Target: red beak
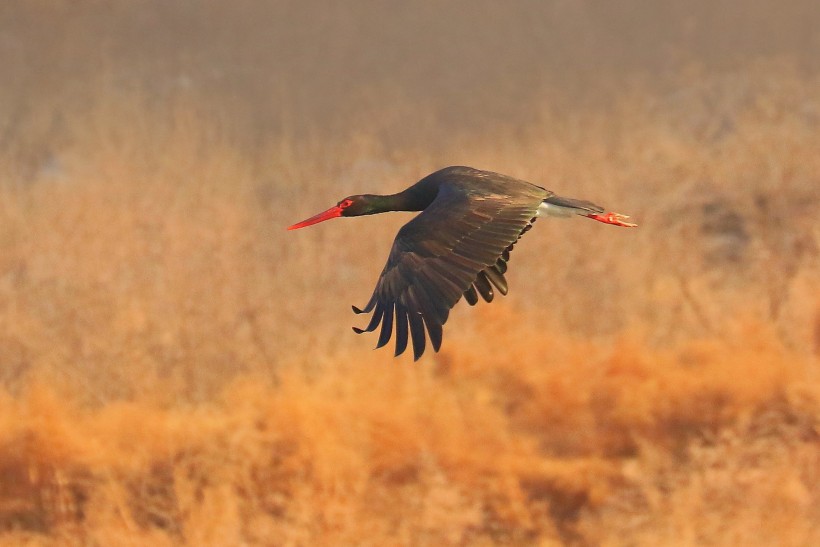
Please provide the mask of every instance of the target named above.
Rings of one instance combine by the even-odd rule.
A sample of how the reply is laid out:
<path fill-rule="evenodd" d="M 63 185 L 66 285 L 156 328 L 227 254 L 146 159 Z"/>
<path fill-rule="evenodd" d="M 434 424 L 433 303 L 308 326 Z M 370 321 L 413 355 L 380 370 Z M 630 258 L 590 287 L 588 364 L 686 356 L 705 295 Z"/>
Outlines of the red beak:
<path fill-rule="evenodd" d="M 293 230 L 316 224 L 320 222 L 341 216 L 343 210 L 340 206 L 336 205 L 327 210 L 305 220 L 295 224 L 287 228 L 289 230 Z"/>

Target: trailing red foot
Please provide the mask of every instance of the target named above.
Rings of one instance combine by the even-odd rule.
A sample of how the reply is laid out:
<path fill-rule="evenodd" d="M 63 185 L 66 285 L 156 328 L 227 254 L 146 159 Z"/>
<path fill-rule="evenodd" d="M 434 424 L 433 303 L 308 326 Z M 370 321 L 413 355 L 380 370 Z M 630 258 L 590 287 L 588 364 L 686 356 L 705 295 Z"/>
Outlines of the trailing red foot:
<path fill-rule="evenodd" d="M 625 222 L 625 219 L 631 218 L 627 215 L 625 215 L 618 213 L 611 212 L 600 215 L 598 214 L 588 214 L 587 217 L 597 221 L 623 227 L 637 227 L 637 224 Z"/>

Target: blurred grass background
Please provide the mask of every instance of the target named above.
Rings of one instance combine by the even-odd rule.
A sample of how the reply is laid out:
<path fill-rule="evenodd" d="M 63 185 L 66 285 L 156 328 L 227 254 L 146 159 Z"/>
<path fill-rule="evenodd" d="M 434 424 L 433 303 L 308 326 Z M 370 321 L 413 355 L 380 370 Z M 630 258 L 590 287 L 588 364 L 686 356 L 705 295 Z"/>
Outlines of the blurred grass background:
<path fill-rule="evenodd" d="M 820 227 L 820 9 L 815 2 L 528 2 L 350 2 L 336 6 L 290 2 L 12 0 L 0 6 L 0 490 L 0 544 L 519 545 L 813 545 L 820 542 Z M 633 215 L 641 229 L 620 231 L 582 220 L 540 222 L 512 254 L 509 296 L 490 305 L 454 309 L 441 353 L 413 362 L 371 349 L 376 339 L 352 335 L 349 305 L 365 303 L 406 213 L 342 220 L 291 234 L 283 228 L 355 192 L 396 192 L 436 168 L 463 163 L 512 175 Z"/>

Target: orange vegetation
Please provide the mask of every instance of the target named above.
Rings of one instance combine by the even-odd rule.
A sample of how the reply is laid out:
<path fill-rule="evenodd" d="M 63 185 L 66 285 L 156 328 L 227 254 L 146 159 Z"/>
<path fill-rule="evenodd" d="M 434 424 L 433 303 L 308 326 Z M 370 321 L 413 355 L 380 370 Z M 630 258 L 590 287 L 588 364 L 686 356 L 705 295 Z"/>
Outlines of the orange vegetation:
<path fill-rule="evenodd" d="M 311 371 L 291 365 L 274 378 L 243 374 L 206 403 L 169 405 L 141 398 L 86 408 L 41 382 L 28 386 L 19 396 L 0 399 L 0 476 L 6 486 L 0 498 L 0 516 L 12 543 L 49 538 L 96 543 L 207 544 L 271 543 L 292 544 L 442 544 L 555 541 L 619 545 L 625 537 L 639 544 L 810 544 L 817 540 L 820 394 L 810 360 L 785 349 L 767 328 L 747 327 L 735 344 L 691 343 L 673 352 L 647 350 L 641 339 L 626 337 L 608 348 L 565 336 L 546 336 L 532 326 L 514 330 L 502 326 L 514 316 L 483 317 L 481 339 L 501 329 L 500 339 L 515 350 L 498 351 L 457 336 L 437 359 L 418 365 L 388 362 L 376 353 L 340 351 Z M 549 351 L 524 344 L 542 339 Z"/>
<path fill-rule="evenodd" d="M 450 103 L 426 102 L 412 64 L 393 63 L 410 88 L 406 96 L 383 84 L 350 94 L 356 105 L 335 117 L 322 87 L 304 98 L 282 83 L 282 97 L 233 88 L 233 71 L 213 97 L 199 79 L 219 57 L 220 2 L 207 1 L 184 55 L 161 57 L 167 70 L 186 60 L 199 73 L 166 89 L 154 78 L 132 86 L 114 61 L 82 85 L 50 94 L 52 72 L 27 72 L 30 62 L 6 63 L 15 76 L 0 91 L 0 199 L 0 545 L 820 545 L 820 510 L 820 80 L 781 58 L 713 72 L 694 65 L 663 82 L 613 86 L 606 102 L 533 92 L 511 120 L 489 92 L 460 107 L 478 122 L 461 126 L 445 115 Z M 441 353 L 393 360 L 390 349 L 372 351 L 374 336 L 354 336 L 349 305 L 365 303 L 405 213 L 337 220 L 293 233 L 284 228 L 354 192 L 394 192 L 448 163 L 502 171 L 631 215 L 641 227 L 624 231 L 585 220 L 541 221 L 515 248 L 508 273 L 510 295 L 491 304 L 453 309 Z M 134 39 L 125 6 L 96 16 L 91 2 L 65 24 L 109 33 L 77 32 L 73 39 L 43 29 L 42 9 L 69 10 L 68 3 L 43 0 L 0 14 L 1 25 L 14 13 L 61 69 L 83 75 L 99 41 L 127 58 L 140 47 L 175 48 Z M 297 79 L 327 52 L 307 48 L 297 60 L 270 58 L 271 66 Z M 322 28 L 355 52 L 358 27 L 335 27 L 331 16 Z M 598 21 L 567 2 L 562 17 L 578 12 L 572 32 L 594 32 Z M 250 26 L 252 58 L 263 64 L 267 29 Z M 340 66 L 322 77 L 352 87 L 357 75 Z M 314 107 L 330 118 L 327 125 L 294 122 Z M 0 57 L 15 51 L 15 32 L 0 33 Z M 256 125 L 236 112 L 257 108 L 267 116 Z M 520 26 L 497 13 L 498 24 L 515 37 Z M 458 79 L 441 83 L 443 95 L 461 89 Z M 284 37 L 301 29 L 279 21 Z M 381 73 L 363 57 L 357 67 Z M 678 20 L 672 7 L 658 15 Z M 403 18 L 386 27 L 400 33 Z M 453 30 L 468 37 L 472 25 Z"/>
<path fill-rule="evenodd" d="M 317 166 L 306 160 L 319 144 L 276 142 L 250 157 L 204 130 L 195 113 L 180 105 L 150 128 L 138 129 L 136 102 L 102 107 L 76 127 L 76 144 L 63 152 L 61 169 L 4 189 L 2 257 L 3 394 L 0 398 L 0 536 L 7 544 L 56 542 L 104 544 L 608 544 L 812 544 L 818 540 L 819 418 L 817 228 L 794 210 L 818 211 L 804 184 L 816 183 L 816 135 L 784 132 L 801 126 L 790 118 L 769 123 L 753 112 L 715 156 L 698 157 L 695 145 L 664 130 L 663 120 L 632 109 L 535 125 L 512 148 L 471 144 L 470 156 L 538 181 L 548 169 L 526 151 L 547 153 L 559 188 L 578 178 L 571 193 L 617 205 L 635 214 L 643 226 L 636 232 L 611 230 L 583 221 L 540 224 L 517 248 L 510 268 L 512 295 L 491 305 L 455 309 L 442 352 L 415 364 L 369 348 L 374 340 L 350 334 L 347 302 L 365 300 L 395 229 L 407 216 L 343 220 L 294 235 L 283 227 L 375 178 L 330 184 L 360 170 L 381 170 L 388 191 L 433 167 L 436 160 L 420 151 L 381 167 L 363 163 L 381 154 L 372 141 L 323 143 L 333 159 Z M 634 121 L 631 129 L 603 131 L 614 143 L 586 136 L 583 163 L 562 147 L 562 126 L 591 135 L 625 117 Z M 664 190 L 665 180 L 722 177 L 728 161 L 756 182 Z M 749 141 L 783 149 L 779 167 L 761 164 L 748 154 Z M 620 187 L 636 173 L 655 184 L 642 195 Z M 768 180 L 789 172 L 786 195 Z M 366 222 L 373 237 L 356 239 Z M 768 211 L 742 206 L 751 199 Z"/>

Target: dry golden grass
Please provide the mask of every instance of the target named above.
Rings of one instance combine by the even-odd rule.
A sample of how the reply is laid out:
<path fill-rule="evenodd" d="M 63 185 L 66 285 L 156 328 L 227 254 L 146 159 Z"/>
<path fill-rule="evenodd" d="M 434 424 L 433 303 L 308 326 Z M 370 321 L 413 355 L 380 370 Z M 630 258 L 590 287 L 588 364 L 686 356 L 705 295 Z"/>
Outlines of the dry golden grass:
<path fill-rule="evenodd" d="M 391 365 L 376 354 L 344 352 L 315 374 L 289 366 L 275 378 L 248 375 L 235 379 L 208 403 L 165 405 L 144 397 L 86 408 L 42 383 L 31 384 L 20 396 L 2 398 L 2 476 L 5 487 L 0 505 L 8 543 L 57 541 L 108 544 L 387 544 L 455 544 L 565 542 L 600 544 L 755 544 L 810 545 L 818 540 L 818 390 L 810 362 L 783 349 L 770 332 L 749 332 L 757 346 L 734 351 L 719 344 L 693 345 L 673 354 L 649 351 L 627 340 L 590 358 L 589 343 L 564 336 L 552 342 L 551 358 L 544 362 L 542 350 L 524 345 L 503 357 L 480 353 L 475 340 L 454 340 L 438 359 L 423 366 Z M 540 331 L 530 325 L 514 335 L 510 343 L 540 338 Z M 503 328 L 505 316 L 485 323 Z"/>
<path fill-rule="evenodd" d="M 531 83 L 546 75 L 512 78 L 522 67 L 498 62 L 513 36 L 540 37 L 539 20 L 523 23 L 489 1 L 479 13 L 497 22 L 500 35 L 477 43 L 497 84 L 458 105 L 463 88 L 488 78 L 467 68 L 424 81 L 416 76 L 434 64 L 443 27 L 468 44 L 475 21 L 455 10 L 431 27 L 432 45 L 415 56 L 406 16 L 386 15 L 380 32 L 399 38 L 380 52 L 367 46 L 379 36 L 359 37 L 362 21 L 292 9 L 298 24 L 272 17 L 263 3 L 223 14 L 217 2 L 204 2 L 187 35 L 175 37 L 181 7 L 171 2 L 98 11 L 93 2 L 73 12 L 67 2 L 42 0 L 0 12 L 0 59 L 13 77 L 0 91 L 0 487 L 0 545 L 820 545 L 820 287 L 820 81 L 798 61 L 780 58 L 715 71 L 695 65 L 651 84 L 634 74 L 603 102 L 571 97 Z M 454 308 L 441 352 L 417 362 L 370 349 L 376 340 L 352 335 L 349 304 L 366 301 L 404 214 L 341 220 L 290 234 L 283 228 L 355 192 L 394 192 L 448 163 L 502 171 L 633 215 L 641 229 L 619 230 L 584 221 L 543 221 L 517 246 L 510 267 L 511 295 L 490 305 Z M 555 32 L 594 36 L 612 13 L 565 4 Z M 219 32 L 231 34 L 248 61 L 317 87 L 250 79 Z M 274 44 L 310 44 L 281 56 L 266 53 L 269 18 Z M 558 44 L 544 38 L 521 58 L 525 67 Z M 572 60 L 598 60 L 595 43 L 579 39 Z M 15 56 L 22 34 L 39 43 L 43 55 Z M 617 72 L 634 56 L 614 53 L 597 61 Z M 640 54 L 654 31 L 644 24 L 632 53 Z M 453 67 L 475 58 L 467 49 L 448 52 Z M 340 65 L 312 81 L 303 67 Z M 153 42 L 142 44 L 140 27 L 160 24 Z M 646 13 L 677 20 L 675 8 L 665 4 Z M 66 16 L 66 30 L 50 28 L 52 9 Z M 220 67 L 229 75 L 207 86 L 201 78 Z M 493 96 L 507 88 L 520 103 L 514 108 Z M 789 49 L 790 33 L 772 39 L 772 51 Z M 140 47 L 158 54 L 160 68 L 150 66 Z M 31 58 L 63 70 L 37 72 Z M 817 36 L 812 27 L 797 26 L 793 36 Z M 555 57 L 547 63 L 560 76 L 565 62 Z M 758 2 L 747 13 L 766 13 L 768 3 Z"/>
<path fill-rule="evenodd" d="M 0 293 L 4 393 L 0 399 L 0 523 L 5 544 L 411 544 L 810 545 L 820 540 L 818 336 L 817 213 L 818 135 L 790 110 L 794 99 L 816 106 L 816 87 L 794 83 L 796 90 L 763 90 L 749 105 L 737 105 L 731 130 L 706 151 L 696 135 L 680 129 L 675 108 L 628 96 L 613 110 L 561 116 L 546 112 L 522 132 L 495 143 L 465 140 L 432 155 L 420 148 L 389 151 L 364 132 L 346 141 L 273 139 L 250 154 L 211 130 L 198 109 L 179 101 L 148 120 L 140 98 L 103 101 L 83 119 L 71 120 L 72 141 L 27 180 L 10 156 L 3 190 Z M 347 302 L 365 300 L 402 215 L 344 221 L 290 234 L 282 227 L 356 190 L 396 190 L 450 157 L 534 179 L 566 194 L 589 197 L 635 214 L 640 231 L 611 230 L 580 221 L 547 223 L 526 237 L 511 263 L 512 296 L 491 306 L 455 310 L 442 352 L 416 364 L 368 349 L 374 340 L 352 336 Z"/>

